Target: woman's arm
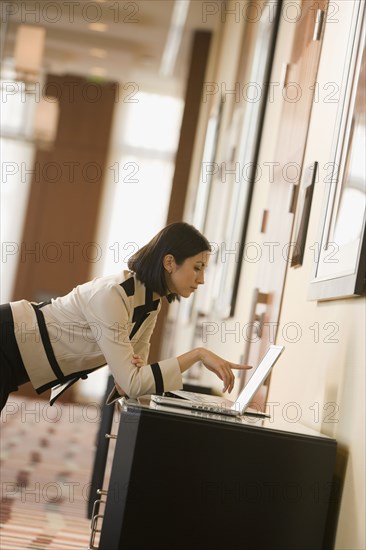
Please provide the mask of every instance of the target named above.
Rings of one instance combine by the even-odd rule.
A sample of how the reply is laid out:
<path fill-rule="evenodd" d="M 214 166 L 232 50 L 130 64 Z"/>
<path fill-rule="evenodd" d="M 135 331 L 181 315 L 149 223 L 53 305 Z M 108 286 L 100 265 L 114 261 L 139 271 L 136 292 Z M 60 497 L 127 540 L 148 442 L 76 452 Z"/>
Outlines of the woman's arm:
<path fill-rule="evenodd" d="M 204 348 L 196 348 L 177 357 L 181 372 L 187 371 L 194 363 L 200 361 L 209 370 L 215 373 L 224 383 L 223 392 L 227 391 L 230 393 L 232 390 L 234 385 L 235 379 L 232 369 L 250 369 L 250 366 L 233 363 L 222 358 L 210 351 Z"/>
<path fill-rule="evenodd" d="M 216 374 L 224 383 L 223 391 L 231 392 L 234 386 L 235 378 L 232 372 L 232 369 L 249 369 L 253 367 L 245 365 L 241 365 L 227 361 L 208 350 L 203 348 L 196 348 L 177 357 L 182 374 L 183 373 L 200 360 L 204 366 Z M 131 363 L 140 369 L 144 364 L 142 358 L 138 355 L 134 353 Z M 123 389 L 116 383 L 116 387 L 121 396 L 126 395 Z"/>
<path fill-rule="evenodd" d="M 133 354 L 131 362 L 134 365 L 138 368 L 141 368 L 145 364 L 141 356 L 137 355 L 138 354 Z M 127 396 L 126 392 L 125 392 L 121 386 L 116 383 L 116 380 L 115 382 L 115 387 L 117 390 L 120 396 Z"/>

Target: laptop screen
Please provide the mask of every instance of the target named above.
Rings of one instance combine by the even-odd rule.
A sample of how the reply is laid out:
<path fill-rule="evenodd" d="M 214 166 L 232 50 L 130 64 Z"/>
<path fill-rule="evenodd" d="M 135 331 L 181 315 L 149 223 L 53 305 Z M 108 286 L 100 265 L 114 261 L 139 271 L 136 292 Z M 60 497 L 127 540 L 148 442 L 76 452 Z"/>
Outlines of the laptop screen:
<path fill-rule="evenodd" d="M 238 409 L 243 412 L 253 398 L 256 392 L 265 380 L 271 369 L 282 352 L 285 346 L 279 346 L 271 345 L 259 365 L 238 397 L 234 406 L 235 409 Z"/>

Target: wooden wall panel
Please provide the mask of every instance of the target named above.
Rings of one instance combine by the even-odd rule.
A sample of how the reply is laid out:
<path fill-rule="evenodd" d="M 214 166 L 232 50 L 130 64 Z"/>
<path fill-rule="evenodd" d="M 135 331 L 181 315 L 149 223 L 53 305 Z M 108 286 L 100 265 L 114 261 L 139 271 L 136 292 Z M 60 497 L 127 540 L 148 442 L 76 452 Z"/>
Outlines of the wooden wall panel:
<path fill-rule="evenodd" d="M 65 294 L 78 284 L 88 280 L 92 263 L 100 257 L 101 245 L 95 242 L 96 224 L 107 159 L 110 131 L 116 96 L 116 83 L 99 84 L 74 76 L 57 76 L 49 75 L 45 87 L 48 93 L 56 96 L 59 100 L 60 112 L 58 129 L 54 147 L 50 150 L 37 150 L 33 167 L 26 168 L 33 171 L 30 193 L 22 240 L 20 247 L 21 252 L 14 290 L 13 300 L 24 298 L 37 301 Z"/>

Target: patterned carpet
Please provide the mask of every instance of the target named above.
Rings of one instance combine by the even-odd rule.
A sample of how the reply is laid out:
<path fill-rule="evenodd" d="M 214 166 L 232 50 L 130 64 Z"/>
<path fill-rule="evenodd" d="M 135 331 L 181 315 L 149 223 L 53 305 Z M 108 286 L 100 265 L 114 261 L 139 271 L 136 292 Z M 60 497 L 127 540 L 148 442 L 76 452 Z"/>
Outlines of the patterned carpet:
<path fill-rule="evenodd" d="M 84 405 L 57 404 L 50 408 L 47 402 L 17 397 L 15 392 L 10 398 L 1 416 L 1 445 L 0 449 L 1 483 L 0 546 L 1 550 L 70 550 L 87 549 L 89 545 L 90 529 L 90 522 L 87 518 L 87 504 L 95 447 L 95 439 L 98 428 L 100 411 L 97 404 Z"/>

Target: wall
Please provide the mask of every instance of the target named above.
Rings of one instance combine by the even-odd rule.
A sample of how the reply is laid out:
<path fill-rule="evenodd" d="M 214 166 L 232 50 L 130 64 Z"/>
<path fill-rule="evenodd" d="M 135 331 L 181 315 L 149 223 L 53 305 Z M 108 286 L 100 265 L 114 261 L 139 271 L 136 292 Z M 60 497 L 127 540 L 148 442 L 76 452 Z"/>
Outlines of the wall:
<path fill-rule="evenodd" d="M 332 135 L 336 111 L 338 104 L 324 101 L 326 83 L 332 82 L 341 87 L 343 63 L 348 38 L 347 27 L 353 8 L 353 2 L 336 2 L 339 9 L 337 16 L 338 22 L 326 24 L 318 75 L 320 102 L 314 102 L 304 162 L 305 167 L 317 159 L 320 167 L 319 181 L 315 187 L 303 266 L 299 269 L 288 269 L 280 319 L 278 343 L 287 345 L 278 369 L 274 370 L 271 381 L 269 400 L 282 403 L 279 409 L 290 402 L 295 402 L 302 422 L 321 432 L 336 438 L 342 453 L 348 456 L 335 549 L 366 549 L 364 520 L 365 516 L 365 350 L 364 342 L 365 328 L 365 297 L 323 302 L 310 301 L 306 299 L 309 282 L 313 274 L 314 256 L 310 246 L 319 240 L 318 229 L 323 201 L 325 170 L 326 163 L 331 161 Z M 287 323 L 297 323 L 301 329 L 301 337 L 296 344 L 289 344 L 285 329 Z M 319 327 L 319 342 L 315 336 L 315 322 Z"/>
<path fill-rule="evenodd" d="M 366 549 L 364 521 L 365 509 L 365 352 L 364 344 L 365 324 L 365 297 L 323 302 L 307 301 L 307 293 L 314 266 L 314 254 L 310 247 L 318 240 L 318 231 L 324 192 L 325 165 L 332 160 L 331 153 L 334 124 L 338 105 L 326 101 L 326 84 L 332 82 L 341 87 L 344 58 L 348 40 L 348 30 L 354 4 L 352 0 L 332 2 L 325 29 L 318 73 L 319 99 L 313 105 L 304 163 L 304 167 L 317 160 L 320 167 L 318 182 L 315 187 L 303 266 L 297 269 L 288 267 L 281 312 L 277 343 L 286 345 L 286 350 L 272 374 L 268 401 L 279 404 L 275 407 L 275 414 L 282 414 L 289 423 L 300 422 L 322 433 L 336 438 L 339 446 L 338 474 L 344 482 L 342 499 L 335 544 L 337 550 Z M 232 361 L 239 361 L 246 343 L 235 329 L 236 323 L 242 329 L 248 321 L 252 292 L 256 285 L 257 264 L 244 260 L 242 270 L 235 316 L 227 320 L 210 317 L 210 322 L 217 322 L 219 329 L 215 335 L 207 338 L 204 345 Z M 277 161 L 274 157 L 281 112 L 281 97 L 276 96 L 267 106 L 259 159 L 263 175 L 255 185 L 246 242 L 262 243 L 260 228 L 263 210 L 266 206 L 269 184 L 264 163 Z M 220 50 L 221 59 L 215 77 L 220 82 L 234 74 L 235 52 L 230 51 L 230 44 L 239 34 L 239 26 L 244 23 L 227 17 Z M 287 62 L 294 37 L 294 25 L 289 18 L 281 17 L 271 81 L 280 82 L 283 62 Z M 200 382 L 221 388 L 214 376 L 206 371 Z M 181 340 L 177 324 L 175 348 L 181 352 Z M 181 320 L 181 327 L 186 335 L 189 329 Z M 295 327 L 298 332 L 288 331 L 289 327 Z M 296 2 L 286 2 L 289 7 Z"/>

